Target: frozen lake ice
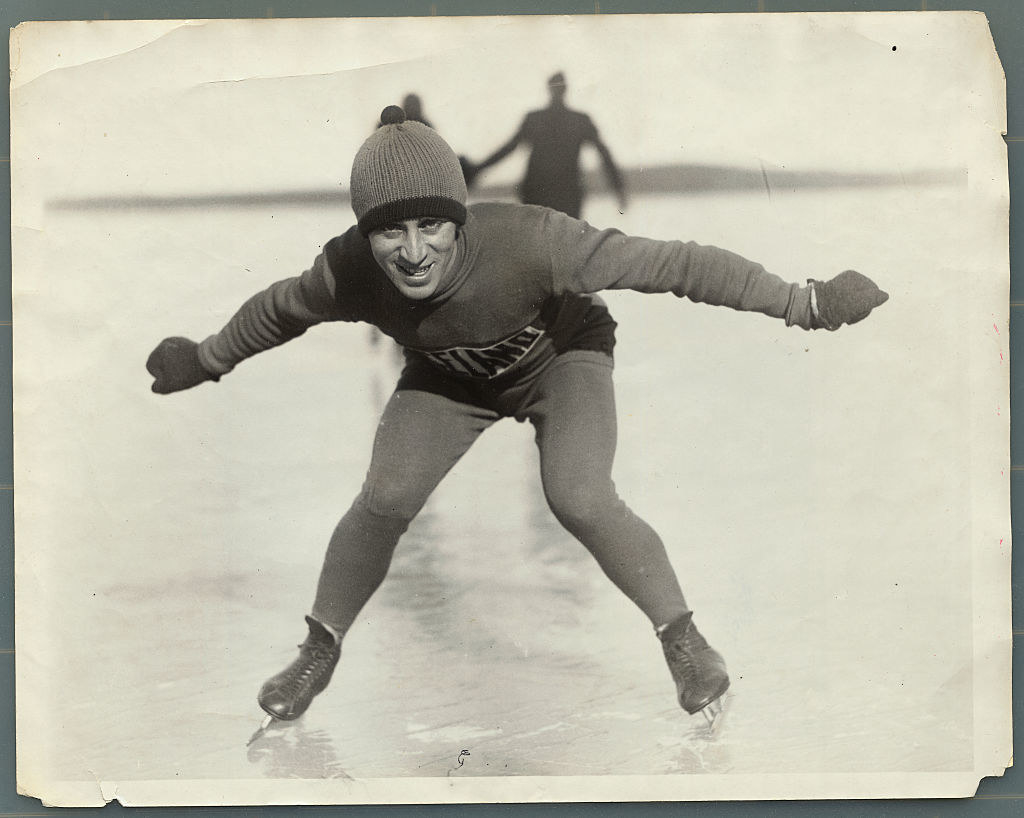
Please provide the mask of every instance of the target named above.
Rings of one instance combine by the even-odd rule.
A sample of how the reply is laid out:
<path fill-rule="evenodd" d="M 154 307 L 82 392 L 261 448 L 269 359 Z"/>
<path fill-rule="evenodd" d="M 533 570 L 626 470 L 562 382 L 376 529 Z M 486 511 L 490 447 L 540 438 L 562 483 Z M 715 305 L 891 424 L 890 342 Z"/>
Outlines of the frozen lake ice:
<path fill-rule="evenodd" d="M 105 780 L 702 774 L 970 770 L 972 739 L 970 548 L 963 486 L 970 450 L 955 431 L 967 412 L 960 381 L 934 375 L 961 354 L 945 277 L 932 275 L 927 248 L 946 241 L 956 213 L 935 217 L 943 189 L 887 189 L 636 197 L 624 215 L 601 197 L 587 206 L 590 222 L 652 237 L 692 239 L 733 249 L 796 282 L 859 268 L 891 293 L 891 301 L 865 322 L 835 334 L 801 332 L 765 318 L 658 296 L 606 294 L 619 325 L 616 373 L 620 422 L 616 480 L 623 497 L 662 534 L 702 629 L 726 657 L 733 680 L 727 721 L 716 740 L 677 707 L 656 639 L 643 616 L 605 579 L 584 549 L 558 527 L 542 501 L 531 429 L 507 420 L 488 432 L 447 478 L 401 543 L 388 579 L 347 637 L 335 680 L 301 720 L 244 746 L 261 717 L 254 698 L 261 681 L 294 657 L 328 535 L 360 486 L 380 405 L 396 376 L 394 358 L 363 326 L 327 325 L 241 366 L 219 383 L 168 397 L 152 396 L 143 362 L 160 337 L 216 332 L 245 298 L 272 281 L 301 272 L 326 240 L 349 225 L 348 207 L 52 212 L 48 225 L 72 224 L 74 240 L 39 242 L 38 268 L 48 271 L 18 301 L 46 300 L 54 323 L 19 327 L 19 347 L 30 352 L 46 388 L 20 391 L 21 409 L 55 430 L 53 447 L 38 447 L 18 471 L 19 491 L 48 490 L 58 504 L 36 526 L 49 545 L 36 581 L 58 606 L 34 613 L 52 638 L 45 644 L 18 646 L 20 663 L 41 683 L 52 737 L 46 761 L 56 779 Z M 908 506 L 907 483 L 919 485 L 923 508 Z M 62 486 L 35 485 L 60 470 Z"/>

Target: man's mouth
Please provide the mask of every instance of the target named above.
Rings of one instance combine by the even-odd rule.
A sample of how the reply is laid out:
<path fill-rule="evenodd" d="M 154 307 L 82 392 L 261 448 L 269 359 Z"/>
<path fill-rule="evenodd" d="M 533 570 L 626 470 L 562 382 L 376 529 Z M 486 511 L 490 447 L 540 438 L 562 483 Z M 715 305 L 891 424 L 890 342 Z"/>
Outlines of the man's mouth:
<path fill-rule="evenodd" d="M 418 279 L 426 277 L 433 267 L 435 262 L 431 262 L 423 265 L 411 266 L 400 262 L 396 262 L 396 266 L 402 274 L 406 277 L 414 279 Z"/>

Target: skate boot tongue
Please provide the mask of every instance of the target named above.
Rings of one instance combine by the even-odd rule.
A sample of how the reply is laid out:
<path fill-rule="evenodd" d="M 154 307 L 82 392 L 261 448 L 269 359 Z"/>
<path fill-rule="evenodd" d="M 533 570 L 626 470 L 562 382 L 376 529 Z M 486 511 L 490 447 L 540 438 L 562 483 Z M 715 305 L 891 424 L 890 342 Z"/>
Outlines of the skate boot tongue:
<path fill-rule="evenodd" d="M 307 642 L 323 643 L 331 645 L 335 644 L 339 641 L 333 633 L 317 620 L 307 615 L 305 621 L 309 629 L 309 635 L 307 638 Z"/>
<path fill-rule="evenodd" d="M 729 686 L 729 680 L 723 659 L 719 653 L 711 648 L 692 622 L 692 612 L 687 612 L 671 623 L 660 633 L 664 655 L 677 689 L 679 704 L 690 714 L 696 713 L 723 695 Z"/>

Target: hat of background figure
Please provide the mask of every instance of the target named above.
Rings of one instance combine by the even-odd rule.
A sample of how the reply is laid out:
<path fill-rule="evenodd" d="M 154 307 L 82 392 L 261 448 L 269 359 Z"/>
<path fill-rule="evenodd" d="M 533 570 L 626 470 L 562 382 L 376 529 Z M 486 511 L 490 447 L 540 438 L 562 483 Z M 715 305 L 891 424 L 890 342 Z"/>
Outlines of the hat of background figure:
<path fill-rule="evenodd" d="M 399 106 L 388 106 L 381 114 L 381 126 L 360 147 L 353 162 L 350 185 L 351 201 L 360 232 L 366 235 L 378 227 L 408 218 L 429 217 L 442 218 L 464 225 L 466 218 L 467 188 L 459 160 L 449 145 L 432 129 L 418 122 L 407 121 L 405 113 Z"/>
<path fill-rule="evenodd" d="M 557 72 L 548 79 L 548 86 L 552 88 L 559 87 L 566 87 L 565 75 L 561 72 Z"/>

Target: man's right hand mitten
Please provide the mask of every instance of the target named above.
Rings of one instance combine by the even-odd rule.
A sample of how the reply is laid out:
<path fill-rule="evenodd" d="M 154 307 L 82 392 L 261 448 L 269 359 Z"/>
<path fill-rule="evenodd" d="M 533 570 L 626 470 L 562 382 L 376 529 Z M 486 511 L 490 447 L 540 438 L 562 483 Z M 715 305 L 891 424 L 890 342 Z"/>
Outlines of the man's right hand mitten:
<path fill-rule="evenodd" d="M 162 340 L 147 359 L 146 368 L 155 379 L 152 385 L 152 391 L 159 394 L 166 394 L 190 388 L 209 380 L 218 381 L 220 377 L 209 372 L 202 366 L 198 354 L 198 343 L 183 337 L 173 337 Z"/>

